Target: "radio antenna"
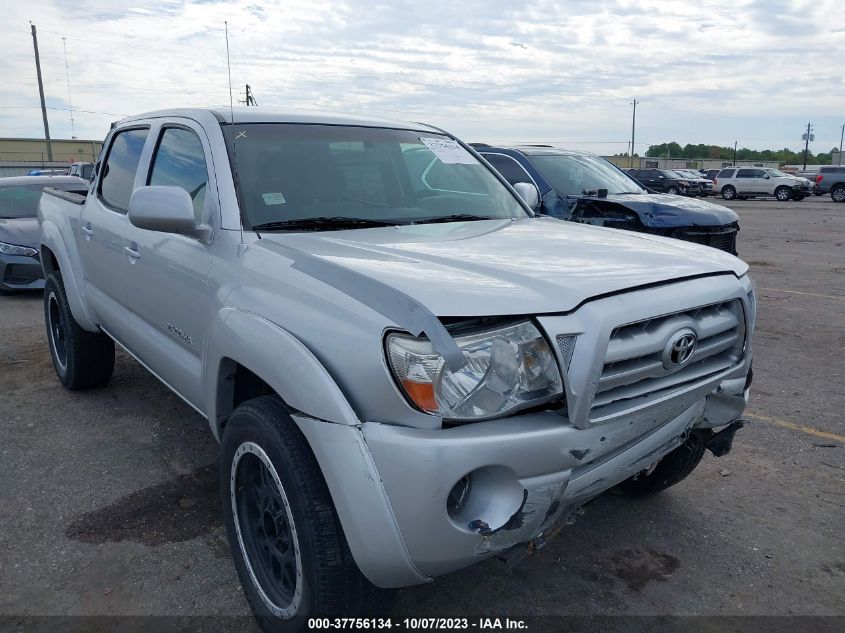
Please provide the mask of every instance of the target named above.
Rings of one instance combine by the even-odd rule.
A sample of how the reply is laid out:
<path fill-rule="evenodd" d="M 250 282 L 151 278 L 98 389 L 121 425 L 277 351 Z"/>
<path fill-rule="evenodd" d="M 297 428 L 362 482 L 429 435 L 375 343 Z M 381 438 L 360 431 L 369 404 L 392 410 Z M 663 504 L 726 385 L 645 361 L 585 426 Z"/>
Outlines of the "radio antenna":
<path fill-rule="evenodd" d="M 231 74 L 231 69 L 228 32 L 228 22 L 224 21 L 226 45 L 228 80 L 228 84 L 230 100 L 230 110 L 232 141 L 232 149 L 233 159 L 231 167 L 233 177 L 233 181 L 237 181 L 236 168 L 236 152 L 235 147 L 236 141 L 234 133 L 234 123 L 233 96 Z M 241 211 L 240 226 L 240 242 L 241 246 L 239 250 L 243 248 L 243 218 Z"/>
<path fill-rule="evenodd" d="M 76 140 L 75 129 L 75 124 L 73 114 L 73 107 L 71 98 L 71 94 L 69 76 L 69 70 L 66 45 L 66 38 L 62 37 L 64 56 L 66 71 L 66 77 L 70 118 L 72 134 L 72 139 Z"/>
<path fill-rule="evenodd" d="M 231 124 L 234 125 L 233 102 L 233 97 L 231 75 L 231 69 L 229 48 L 228 27 L 228 22 L 224 21 L 226 45 L 228 80 L 228 84 L 230 100 L 230 108 Z"/>

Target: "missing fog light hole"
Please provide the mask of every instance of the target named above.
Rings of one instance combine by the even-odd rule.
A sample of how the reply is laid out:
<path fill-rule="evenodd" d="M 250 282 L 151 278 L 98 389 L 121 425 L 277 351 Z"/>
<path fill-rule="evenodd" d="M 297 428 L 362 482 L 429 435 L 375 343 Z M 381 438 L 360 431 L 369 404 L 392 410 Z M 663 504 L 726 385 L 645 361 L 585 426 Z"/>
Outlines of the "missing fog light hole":
<path fill-rule="evenodd" d="M 486 466 L 467 473 L 454 484 L 446 501 L 447 514 L 454 523 L 462 529 L 472 532 L 487 535 L 509 525 L 509 520 L 525 505 L 526 493 L 522 485 L 511 470 L 502 466 Z"/>

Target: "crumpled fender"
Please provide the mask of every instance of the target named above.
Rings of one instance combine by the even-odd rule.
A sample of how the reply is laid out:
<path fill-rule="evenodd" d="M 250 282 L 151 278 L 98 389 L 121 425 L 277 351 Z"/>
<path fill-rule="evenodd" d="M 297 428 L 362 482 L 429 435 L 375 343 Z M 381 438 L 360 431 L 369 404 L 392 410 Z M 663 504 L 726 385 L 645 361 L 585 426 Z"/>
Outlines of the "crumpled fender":
<path fill-rule="evenodd" d="M 667 228 L 697 226 L 721 226 L 739 221 L 738 215 L 730 209 L 703 200 L 668 194 L 644 194 L 640 195 L 610 195 L 606 198 L 582 197 L 558 201 L 554 208 L 552 215 L 562 219 L 570 219 L 577 204 L 587 201 L 603 204 L 614 204 L 635 212 L 644 226 L 650 228 Z"/>
<path fill-rule="evenodd" d="M 620 205 L 637 213 L 643 225 L 652 228 L 666 228 L 686 226 L 719 226 L 739 221 L 738 215 L 728 208 L 698 199 L 666 194 L 644 194 L 642 195 L 608 196 L 607 200 Z"/>

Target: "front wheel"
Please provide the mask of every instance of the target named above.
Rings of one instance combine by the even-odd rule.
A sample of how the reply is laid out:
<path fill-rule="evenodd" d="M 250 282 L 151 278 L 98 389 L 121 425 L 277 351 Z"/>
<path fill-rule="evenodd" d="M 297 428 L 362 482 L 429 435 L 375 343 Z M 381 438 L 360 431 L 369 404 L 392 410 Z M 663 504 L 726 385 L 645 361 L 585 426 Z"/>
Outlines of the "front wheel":
<path fill-rule="evenodd" d="M 733 200 L 736 196 L 736 190 L 732 185 L 728 185 L 723 187 L 721 192 L 723 199 L 728 200 Z"/>
<path fill-rule="evenodd" d="M 105 385 L 109 381 L 113 373 L 115 358 L 114 342 L 105 334 L 86 331 L 74 319 L 66 295 L 61 277 L 57 272 L 49 275 L 45 283 L 44 296 L 44 313 L 49 346 L 55 371 L 62 385 L 71 390 L 78 390 Z"/>
<path fill-rule="evenodd" d="M 671 186 L 667 188 L 667 193 L 674 195 L 678 195 L 679 194 L 679 190 L 676 186 Z"/>
<path fill-rule="evenodd" d="M 692 434 L 686 442 L 666 455 L 649 468 L 620 483 L 613 489 L 616 493 L 626 496 L 645 496 L 657 493 L 678 483 L 687 477 L 697 466 L 705 453 L 705 443 L 697 436 Z"/>
<path fill-rule="evenodd" d="M 791 189 L 785 186 L 781 186 L 776 189 L 774 193 L 777 200 L 782 202 L 789 201 L 793 197 L 793 193 Z"/>
<path fill-rule="evenodd" d="M 231 551 L 244 592 L 262 629 L 267 632 L 304 630 L 308 617 L 371 615 L 373 610 L 384 608 L 389 593 L 378 590 L 363 577 L 352 558 L 324 478 L 307 442 L 279 399 L 273 396 L 263 396 L 246 402 L 235 410 L 224 429 L 220 465 L 222 507 Z"/>
<path fill-rule="evenodd" d="M 834 202 L 840 203 L 845 202 L 845 184 L 838 184 L 831 189 L 831 197 Z"/>

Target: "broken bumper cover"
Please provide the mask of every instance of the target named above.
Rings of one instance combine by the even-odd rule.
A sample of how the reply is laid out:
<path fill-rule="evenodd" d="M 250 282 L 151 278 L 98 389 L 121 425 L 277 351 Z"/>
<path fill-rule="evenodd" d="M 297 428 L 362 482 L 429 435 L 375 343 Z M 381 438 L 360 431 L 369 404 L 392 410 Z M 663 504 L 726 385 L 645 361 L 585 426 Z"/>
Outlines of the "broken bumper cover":
<path fill-rule="evenodd" d="M 722 400 L 702 396 L 661 424 L 644 416 L 579 430 L 553 414 L 528 415 L 436 431 L 368 423 L 363 425 L 363 433 L 411 560 L 422 575 L 435 576 L 453 571 L 524 542 L 545 540 L 584 503 L 640 471 L 683 443 L 694 428 L 699 428 L 708 414 L 714 427 L 728 424 L 738 418 L 741 408 L 723 406 Z M 466 496 L 463 508 L 455 508 L 455 495 L 450 502 L 449 495 L 457 483 Z M 469 474 L 468 490 L 460 481 Z"/>
<path fill-rule="evenodd" d="M 436 576 L 463 568 L 525 542 L 544 543 L 584 503 L 642 470 L 682 444 L 694 429 L 726 427 L 740 416 L 747 396 L 748 361 L 719 379 L 618 419 L 586 428 L 575 428 L 563 417 L 550 413 L 529 414 L 444 429 L 420 429 L 369 422 L 357 426 L 333 424 L 300 415 L 292 416 L 309 441 L 324 474 L 352 553 L 363 574 L 378 587 L 398 587 L 423 583 Z M 449 493 L 468 476 L 471 482 L 459 505 Z"/>

